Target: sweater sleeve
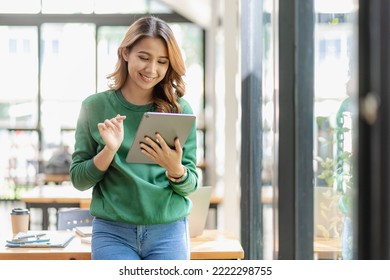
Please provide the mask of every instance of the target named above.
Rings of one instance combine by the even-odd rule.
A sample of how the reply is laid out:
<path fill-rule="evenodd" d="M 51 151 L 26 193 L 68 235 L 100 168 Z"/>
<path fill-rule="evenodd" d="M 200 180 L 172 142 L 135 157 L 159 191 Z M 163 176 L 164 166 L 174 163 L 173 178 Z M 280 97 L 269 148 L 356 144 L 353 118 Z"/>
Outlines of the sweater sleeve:
<path fill-rule="evenodd" d="M 98 169 L 93 162 L 93 158 L 97 153 L 98 143 L 94 139 L 91 133 L 90 125 L 88 121 L 88 109 L 85 102 L 83 102 L 81 108 L 77 124 L 75 135 L 75 141 L 74 152 L 72 155 L 72 161 L 70 167 L 70 175 L 73 186 L 82 191 L 92 187 L 103 178 L 105 172 Z"/>
<path fill-rule="evenodd" d="M 196 167 L 197 160 L 196 156 L 197 152 L 196 123 L 195 123 L 189 134 L 188 138 L 183 147 L 183 152 L 182 163 L 187 169 L 188 174 L 186 178 L 181 182 L 177 183 L 170 181 L 170 185 L 173 190 L 180 195 L 187 196 L 194 191 L 195 191 L 198 185 L 198 175 Z M 184 114 L 193 114 L 192 110 L 188 103 L 183 100 L 181 101 L 184 102 L 183 111 Z"/>

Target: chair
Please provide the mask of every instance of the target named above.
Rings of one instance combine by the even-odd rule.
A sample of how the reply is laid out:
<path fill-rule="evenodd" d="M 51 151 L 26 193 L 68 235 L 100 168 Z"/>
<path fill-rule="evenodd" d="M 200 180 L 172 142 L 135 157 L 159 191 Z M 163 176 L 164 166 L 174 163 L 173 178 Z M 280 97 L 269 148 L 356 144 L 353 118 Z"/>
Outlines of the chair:
<path fill-rule="evenodd" d="M 64 210 L 59 210 L 57 216 L 57 230 L 72 230 L 76 227 L 83 226 L 91 226 L 92 224 L 93 216 L 90 215 L 89 209 L 85 209 L 77 208 L 76 209 Z"/>

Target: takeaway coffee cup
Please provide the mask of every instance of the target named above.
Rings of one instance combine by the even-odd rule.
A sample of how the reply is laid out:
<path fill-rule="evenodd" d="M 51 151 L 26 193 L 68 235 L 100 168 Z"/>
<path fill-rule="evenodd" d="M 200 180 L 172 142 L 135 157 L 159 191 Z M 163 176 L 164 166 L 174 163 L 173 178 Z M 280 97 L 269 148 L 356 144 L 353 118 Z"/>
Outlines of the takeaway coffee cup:
<path fill-rule="evenodd" d="M 30 219 L 29 211 L 28 209 L 18 208 L 13 208 L 11 214 L 12 230 L 14 235 L 15 235 L 20 232 L 27 232 L 29 227 L 29 217 Z"/>

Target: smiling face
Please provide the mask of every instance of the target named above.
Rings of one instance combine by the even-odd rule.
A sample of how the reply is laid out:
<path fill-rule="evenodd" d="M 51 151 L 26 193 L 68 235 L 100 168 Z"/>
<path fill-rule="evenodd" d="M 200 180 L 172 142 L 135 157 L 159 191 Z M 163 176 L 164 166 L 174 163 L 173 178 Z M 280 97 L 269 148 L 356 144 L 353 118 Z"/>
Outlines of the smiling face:
<path fill-rule="evenodd" d="M 123 50 L 123 57 L 128 63 L 128 75 L 126 83 L 122 89 L 122 94 L 130 101 L 136 103 L 150 101 L 152 97 L 153 88 L 165 77 L 169 66 L 169 60 L 167 47 L 163 39 L 159 38 L 151 38 L 147 37 L 142 39 L 133 46 L 130 51 L 127 48 Z"/>

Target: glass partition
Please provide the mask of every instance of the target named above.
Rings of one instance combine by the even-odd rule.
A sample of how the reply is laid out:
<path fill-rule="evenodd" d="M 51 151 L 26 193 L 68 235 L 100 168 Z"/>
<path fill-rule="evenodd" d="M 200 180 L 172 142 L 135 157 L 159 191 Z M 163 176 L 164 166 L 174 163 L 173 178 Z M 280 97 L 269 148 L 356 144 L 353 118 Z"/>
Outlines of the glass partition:
<path fill-rule="evenodd" d="M 107 89 L 107 81 L 106 76 L 113 72 L 117 58 L 117 51 L 118 47 L 122 40 L 124 35 L 129 27 L 127 26 L 103 26 L 98 29 L 97 44 L 97 73 L 98 77 L 97 79 L 98 87 L 98 91 L 102 91 Z"/>
<path fill-rule="evenodd" d="M 262 87 L 262 100 L 263 124 L 262 147 L 263 151 L 262 168 L 262 193 L 263 215 L 263 255 L 264 259 L 273 259 L 273 225 L 274 209 L 272 204 L 273 198 L 273 191 L 272 182 L 274 182 L 274 160 L 276 156 L 274 147 L 275 124 L 275 107 L 274 90 L 275 86 L 274 69 L 275 62 L 274 49 L 274 31 L 273 26 L 275 8 L 272 0 L 265 0 L 263 3 L 263 44 Z"/>
<path fill-rule="evenodd" d="M 315 175 L 314 198 L 314 225 L 315 247 L 321 244 L 333 249 L 328 253 L 314 256 L 318 258 L 335 259 L 352 259 L 352 199 L 351 194 L 354 187 L 352 164 L 355 129 L 353 125 L 357 117 L 355 113 L 357 105 L 356 99 L 357 95 L 356 84 L 357 39 L 356 4 L 354 0 L 332 1 L 331 2 L 316 0 L 315 5 L 315 93 L 314 116 L 315 135 L 314 148 L 314 169 Z"/>
<path fill-rule="evenodd" d="M 0 155 L 0 199 L 14 200 L 19 198 L 21 193 L 27 189 L 35 185 L 37 181 L 37 176 L 39 168 L 39 137 L 37 131 L 21 130 L 12 130 L 0 129 Z"/>
<path fill-rule="evenodd" d="M 61 24 L 44 23 L 41 28 L 41 101 L 41 121 L 43 141 L 43 151 L 42 160 L 47 162 L 56 150 L 61 149 L 62 137 L 62 130 L 71 128 L 74 129 L 80 109 L 81 101 L 88 96 L 96 92 L 96 61 L 95 24 L 89 24 L 73 23 Z"/>
<path fill-rule="evenodd" d="M 0 82 L 1 86 L 0 103 L 0 127 L 34 128 L 37 126 L 38 88 L 38 52 L 37 27 L 11 26 L 0 26 Z"/>

